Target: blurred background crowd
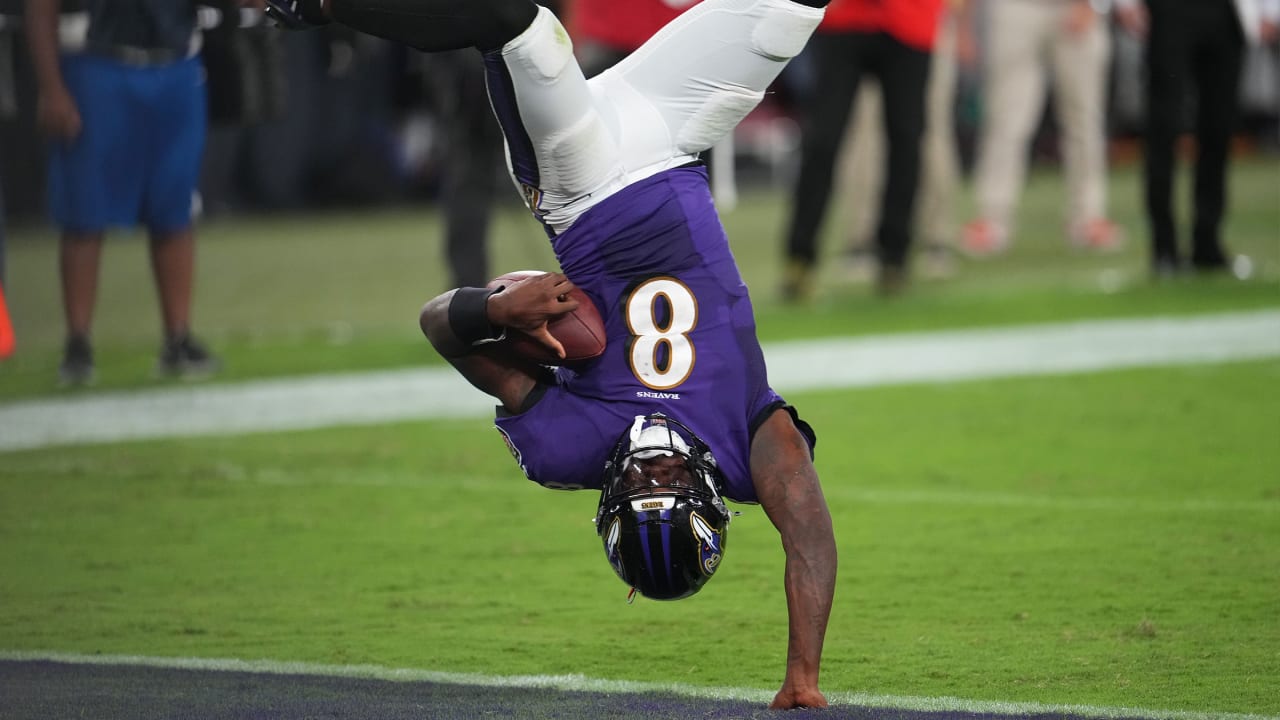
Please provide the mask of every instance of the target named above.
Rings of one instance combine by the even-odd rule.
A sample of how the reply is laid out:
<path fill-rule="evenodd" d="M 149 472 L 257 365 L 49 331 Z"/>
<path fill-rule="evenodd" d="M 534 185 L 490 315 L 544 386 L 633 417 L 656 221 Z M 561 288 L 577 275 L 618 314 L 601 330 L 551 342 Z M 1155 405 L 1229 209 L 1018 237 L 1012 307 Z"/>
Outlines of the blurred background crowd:
<path fill-rule="evenodd" d="M 1062 238 L 1085 251 L 1110 251 L 1126 238 L 1151 245 L 1151 270 L 1157 277 L 1193 269 L 1238 271 L 1217 235 L 1228 201 L 1223 169 L 1234 155 L 1280 153 L 1280 52 L 1276 40 L 1278 0 L 834 0 L 818 33 L 731 139 L 709 153 L 717 199 L 731 207 L 741 187 L 767 186 L 792 194 L 790 219 L 780 231 L 779 250 L 787 262 L 781 297 L 803 302 L 812 284 L 824 223 L 837 223 L 850 275 L 864 274 L 885 295 L 901 291 L 911 272 L 946 275 L 957 252 L 977 258 L 1002 252 L 1017 241 L 1016 206 L 1029 166 L 1051 166 L 1064 174 Z M 235 0 L 196 2 L 208 96 L 208 123 L 195 205 L 201 217 L 311 209 L 440 203 L 446 217 L 446 258 L 454 285 L 481 285 L 490 274 L 484 240 L 492 204 L 518 202 L 504 177 L 500 135 L 489 113 L 480 66 L 468 51 L 430 56 L 332 25 L 305 34 L 281 31 Z M 24 0 L 0 0 L 0 210 L 8 225 L 46 222 L 48 149 L 36 113 L 40 93 L 24 26 Z M 606 70 L 696 0 L 562 0 L 550 5 L 569 29 L 587 76 Z M 1169 194 L 1176 142 L 1185 134 L 1197 135 L 1195 209 L 1188 248 L 1178 249 Z M 1106 210 L 1108 167 L 1113 161 L 1142 164 L 1148 228 L 1119 228 Z M 85 10 L 85 0 L 60 2 L 65 33 Z M 960 217 L 956 194 L 966 183 L 972 194 L 972 217 Z M 0 283 L 3 279 L 3 237 L 0 233 Z"/>
<path fill-rule="evenodd" d="M 205 214 L 269 211 L 323 205 L 353 206 L 438 199 L 443 182 L 447 129 L 442 121 L 473 87 L 451 82 L 457 64 L 332 26 L 310 33 L 289 33 L 265 26 L 253 10 L 230 18 L 212 2 L 200 18 L 205 27 L 204 56 L 209 78 L 211 120 L 201 186 Z M 45 149 L 35 126 L 35 86 L 21 29 L 22 0 L 0 0 L 0 174 L 9 221 L 20 222 L 44 217 Z M 812 45 L 789 66 L 772 95 L 739 129 L 736 150 L 740 182 L 790 183 L 799 169 L 799 111 L 805 96 L 830 91 L 816 83 L 817 59 Z M 971 12 L 962 13 L 961 43 L 936 48 L 939 53 L 957 53 L 951 126 L 965 171 L 974 163 L 983 114 L 984 55 L 992 49 L 992 11 L 1003 5 L 1068 5 L 1067 0 L 970 0 Z M 1105 125 L 1115 151 L 1125 152 L 1144 124 L 1142 42 L 1104 15 L 1099 26 L 1112 47 L 1106 67 Z M 1247 149 L 1274 153 L 1280 145 L 1280 56 L 1274 44 L 1249 46 L 1244 57 L 1238 137 Z M 589 75 L 613 61 L 609 47 L 622 51 L 648 27 L 612 25 L 613 5 L 658 6 L 654 14 L 664 19 L 693 3 L 688 0 L 630 0 L 626 3 L 564 0 L 556 8 L 569 28 Z M 1060 124 L 1051 105 L 1059 100 L 1059 87 L 1048 89 L 1049 111 L 1035 110 L 1035 135 L 1029 150 L 1032 160 L 1057 161 Z M 74 0 L 65 0 L 64 10 L 75 11 Z"/>

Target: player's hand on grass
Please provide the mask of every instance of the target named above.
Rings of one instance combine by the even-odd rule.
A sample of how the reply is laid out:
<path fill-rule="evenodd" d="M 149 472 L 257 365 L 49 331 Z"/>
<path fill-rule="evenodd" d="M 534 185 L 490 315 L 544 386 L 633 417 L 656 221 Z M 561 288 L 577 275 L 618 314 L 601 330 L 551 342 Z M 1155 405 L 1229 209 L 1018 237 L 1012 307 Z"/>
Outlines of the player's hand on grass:
<path fill-rule="evenodd" d="M 784 686 L 776 695 L 769 707 L 774 710 L 786 710 L 806 708 L 828 708 L 828 703 L 824 695 L 816 688 L 799 688 Z"/>
<path fill-rule="evenodd" d="M 544 273 L 507 286 L 489 297 L 487 309 L 491 324 L 523 332 L 553 351 L 560 358 L 566 357 L 563 345 L 548 331 L 547 321 L 578 309 L 579 302 L 567 296 L 576 286 L 562 273 Z"/>

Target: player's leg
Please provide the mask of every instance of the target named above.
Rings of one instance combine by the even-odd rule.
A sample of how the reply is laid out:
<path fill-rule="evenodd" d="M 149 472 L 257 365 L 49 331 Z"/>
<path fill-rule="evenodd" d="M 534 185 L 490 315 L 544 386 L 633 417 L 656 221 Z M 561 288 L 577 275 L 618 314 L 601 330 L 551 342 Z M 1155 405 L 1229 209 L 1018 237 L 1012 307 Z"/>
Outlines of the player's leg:
<path fill-rule="evenodd" d="M 1107 168 L 1106 94 L 1111 51 L 1109 28 L 1098 19 L 1091 27 L 1079 33 L 1060 33 L 1055 39 L 1051 50 L 1052 66 L 1056 93 L 1055 104 L 1062 137 L 1063 163 L 1068 193 L 1066 215 L 1071 238 L 1083 246 L 1101 249 L 1110 243 L 1098 224 L 1106 218 Z M 1099 228 L 1090 230 L 1092 224 Z"/>
<path fill-rule="evenodd" d="M 199 60 L 191 59 L 172 66 L 154 69 L 145 76 L 149 86 L 144 97 L 140 98 L 131 141 L 135 153 L 146 158 L 147 173 L 142 218 L 149 231 L 151 256 L 165 336 L 172 337 L 188 330 L 194 270 L 193 196 L 196 191 L 207 126 L 207 105 L 203 86 L 198 82 L 202 71 Z"/>
<path fill-rule="evenodd" d="M 1026 151 L 1045 102 L 1046 85 L 1040 57 L 1045 38 L 1056 31 L 1057 15 L 1052 9 L 1024 0 L 990 4 L 987 56 L 984 65 L 984 85 L 985 105 L 974 184 L 979 216 L 965 228 L 962 249 L 973 255 L 984 255 L 1005 249 L 1027 170 Z"/>
<path fill-rule="evenodd" d="M 625 60 L 590 81 L 611 132 L 619 138 L 628 172 L 634 177 L 689 161 L 724 137 L 761 101 L 764 92 L 794 55 L 799 54 L 823 15 L 824 0 L 704 0 L 676 18 Z"/>
<path fill-rule="evenodd" d="M 129 225 L 135 222 L 142 195 L 142 177 L 136 157 L 130 155 L 126 141 L 131 119 L 121 99 L 128 87 L 123 75 L 128 70 L 106 60 L 85 56 L 69 56 L 63 60 L 63 77 L 80 113 L 83 128 L 74 143 L 52 143 L 48 179 L 48 199 L 53 223 L 61 229 L 59 256 L 62 301 L 67 338 L 59 373 L 62 384 L 85 385 L 94 380 L 94 364 L 90 338 L 97 297 L 102 250 L 106 229 L 112 225 Z"/>
<path fill-rule="evenodd" d="M 840 190 L 835 205 L 841 230 L 847 242 L 844 252 L 845 278 L 853 280 L 869 279 L 875 269 L 871 246 L 874 229 L 879 220 L 876 200 L 882 193 L 885 157 L 882 97 L 879 81 L 873 77 L 861 83 L 854 104 L 853 116 L 845 130 L 844 149 L 839 156 L 835 185 Z"/>
<path fill-rule="evenodd" d="M 1180 262 L 1173 198 L 1176 141 L 1181 129 L 1183 103 L 1190 72 L 1190 29 L 1186 24 L 1183 9 L 1174 2 L 1149 3 L 1151 25 L 1146 50 L 1146 82 L 1147 119 L 1144 141 L 1144 195 L 1150 229 L 1153 269 L 1159 274 L 1172 273 L 1178 269 Z"/>
<path fill-rule="evenodd" d="M 132 145 L 137 156 L 146 158 L 146 183 L 142 219 L 148 227 L 150 258 L 160 309 L 164 341 L 155 367 L 158 374 L 191 377 L 216 372 L 221 362 L 191 335 L 191 312 L 194 288 L 196 248 L 193 202 L 199 179 L 207 127 L 207 100 L 204 87 L 199 81 L 204 71 L 201 62 L 195 58 L 171 65 L 148 69 L 135 85 L 138 91 Z"/>
<path fill-rule="evenodd" d="M 492 277 L 489 264 L 490 227 L 499 189 L 498 169 L 502 164 L 502 138 L 486 94 L 483 68 L 465 50 L 432 56 L 427 67 L 438 98 L 453 100 L 443 103 L 442 113 L 447 141 L 443 189 L 445 252 L 453 287 L 482 286 Z"/>
<path fill-rule="evenodd" d="M 63 359 L 59 368 L 60 383 L 73 386 L 89 384 L 94 380 L 95 372 L 90 335 L 98 288 L 98 282 L 104 236 L 102 231 L 84 232 L 64 230 L 60 239 L 59 254 L 59 266 L 66 335 Z"/>
<path fill-rule="evenodd" d="M 958 76 L 957 47 L 959 29 L 955 11 L 949 10 L 944 13 L 932 57 L 926 101 L 926 126 L 922 154 L 921 181 L 916 213 L 920 226 L 920 236 L 925 242 L 927 274 L 931 264 L 934 274 L 950 274 L 949 247 L 955 232 L 954 212 L 956 196 L 960 186 L 960 174 L 954 115 Z"/>
<path fill-rule="evenodd" d="M 921 167 L 922 140 L 926 119 L 926 90 L 931 59 L 929 51 L 919 50 L 891 38 L 886 41 L 879 69 L 883 94 L 884 123 L 888 149 L 879 225 L 877 231 L 877 243 L 881 267 L 880 288 L 882 292 L 893 292 L 904 281 L 909 248 L 913 238 L 914 212 Z"/>
<path fill-rule="evenodd" d="M 792 189 L 785 252 L 788 265 L 782 291 L 786 300 L 804 299 L 811 291 L 810 276 L 819 256 L 819 238 L 831 196 L 836 159 L 839 155 L 852 108 L 865 67 L 868 45 L 874 37 L 865 33 L 821 33 L 813 38 L 809 52 L 815 68 L 814 89 L 808 96 L 802 108 L 802 126 L 799 171 Z"/>
<path fill-rule="evenodd" d="M 572 44 L 565 29 L 551 12 L 543 7 L 526 30 L 500 48 L 483 54 L 490 101 L 506 141 L 509 169 L 529 208 L 554 232 L 567 228 L 577 217 L 621 185 L 622 170 L 617 139 L 608 131 L 592 98 L 587 81 L 574 56 Z"/>
<path fill-rule="evenodd" d="M 1198 270 L 1215 270 L 1227 268 L 1228 262 L 1220 235 L 1221 223 L 1227 207 L 1227 186 L 1231 136 L 1238 116 L 1240 82 L 1243 64 L 1244 41 L 1230 20 L 1230 13 L 1224 10 L 1213 15 L 1216 27 L 1208 36 L 1213 40 L 1201 48 L 1191 68 L 1196 86 L 1197 106 L 1195 129 L 1197 148 L 1194 172 L 1194 212 L 1191 263 Z"/>

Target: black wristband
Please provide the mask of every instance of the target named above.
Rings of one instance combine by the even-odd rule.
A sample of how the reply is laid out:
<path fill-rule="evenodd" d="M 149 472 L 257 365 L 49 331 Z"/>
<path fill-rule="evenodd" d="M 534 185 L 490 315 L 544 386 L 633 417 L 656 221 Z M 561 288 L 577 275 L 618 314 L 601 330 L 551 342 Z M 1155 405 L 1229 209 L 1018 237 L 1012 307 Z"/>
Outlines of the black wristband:
<path fill-rule="evenodd" d="M 449 324 L 454 334 L 463 344 L 474 345 L 501 340 L 505 335 L 505 331 L 493 327 L 489 320 L 487 312 L 487 300 L 498 289 L 468 287 L 457 288 L 451 300 L 448 311 Z"/>

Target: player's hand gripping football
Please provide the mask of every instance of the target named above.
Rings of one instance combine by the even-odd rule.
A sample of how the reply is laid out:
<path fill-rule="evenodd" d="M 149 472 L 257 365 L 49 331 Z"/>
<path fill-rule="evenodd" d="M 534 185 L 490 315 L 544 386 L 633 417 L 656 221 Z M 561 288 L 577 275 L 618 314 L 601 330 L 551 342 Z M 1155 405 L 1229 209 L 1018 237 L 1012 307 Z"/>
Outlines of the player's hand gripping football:
<path fill-rule="evenodd" d="M 489 297 L 487 308 L 491 324 L 520 331 L 541 343 L 561 358 L 565 358 L 565 349 L 548 329 L 548 321 L 576 310 L 580 303 L 567 295 L 576 287 L 567 277 L 560 273 L 553 272 L 534 276 L 506 286 Z"/>

